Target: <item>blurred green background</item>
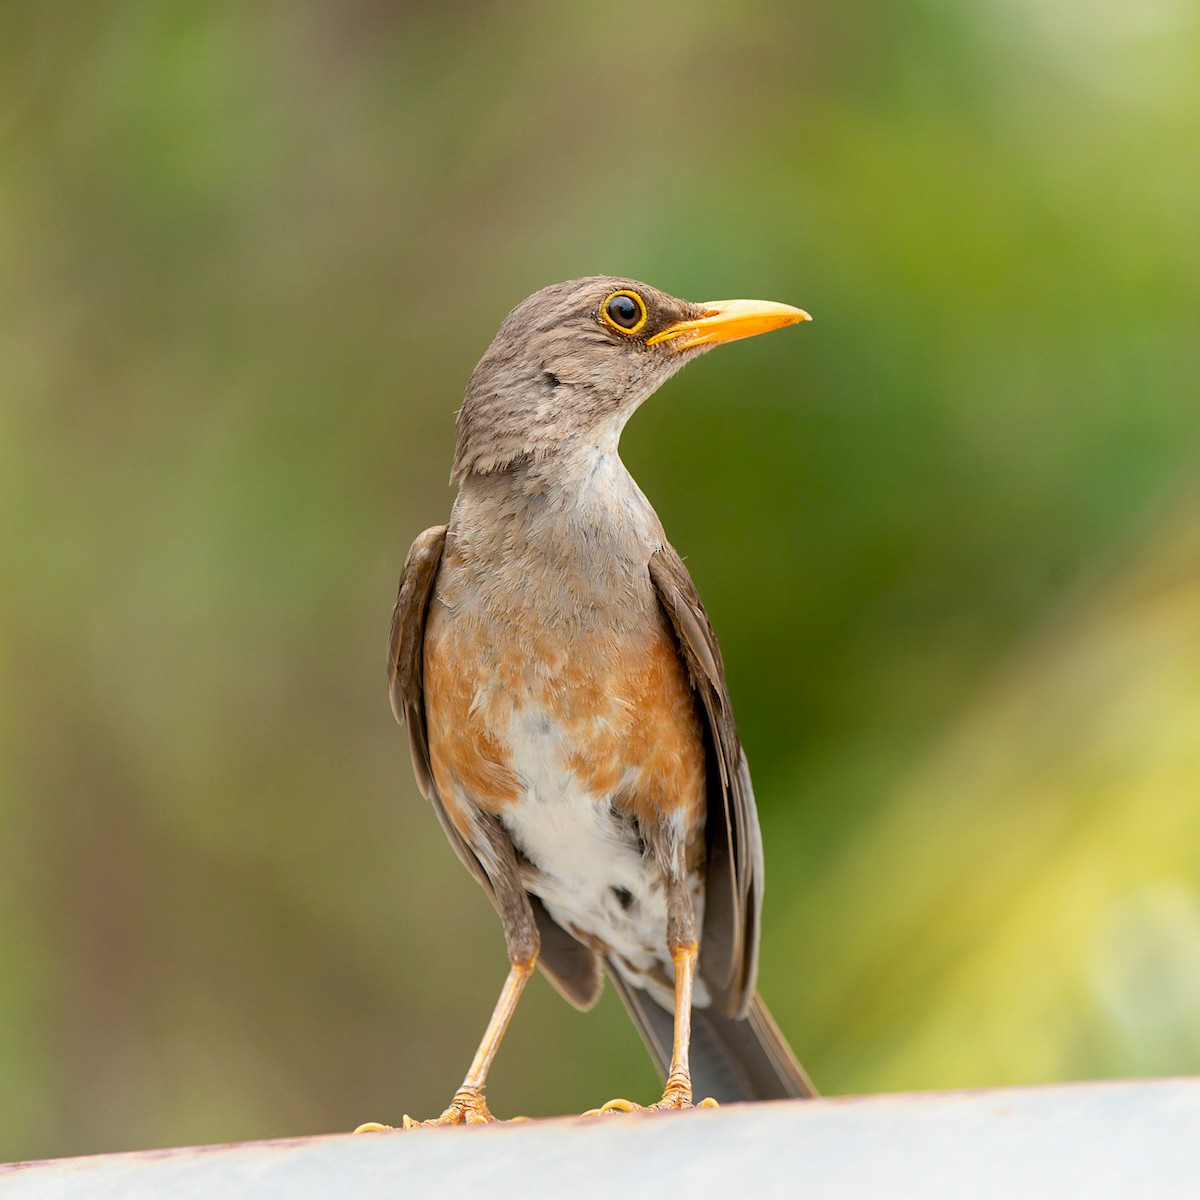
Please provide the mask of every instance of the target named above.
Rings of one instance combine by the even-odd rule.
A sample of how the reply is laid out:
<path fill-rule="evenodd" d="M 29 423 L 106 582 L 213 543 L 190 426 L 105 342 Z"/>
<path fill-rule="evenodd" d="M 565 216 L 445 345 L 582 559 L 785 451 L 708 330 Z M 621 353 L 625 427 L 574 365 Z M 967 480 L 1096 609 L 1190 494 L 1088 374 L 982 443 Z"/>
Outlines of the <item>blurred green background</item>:
<path fill-rule="evenodd" d="M 463 1073 L 506 969 L 500 926 L 417 794 L 385 694 L 384 651 L 395 582 L 410 538 L 447 515 L 454 416 L 468 373 L 510 306 L 545 283 L 592 272 L 625 273 L 694 299 L 752 295 L 804 305 L 814 325 L 725 349 L 688 369 L 636 417 L 624 456 L 687 558 L 721 636 L 760 800 L 769 867 L 761 986 L 820 1087 L 833 1093 L 1200 1071 L 1200 154 L 1200 13 L 1190 0 L 924 2 L 693 0 L 641 5 L 333 2 L 189 5 L 12 3 L 0 15 L 0 1159 L 315 1132 L 439 1111 Z M 556 1114 L 656 1088 L 648 1061 L 613 996 L 583 1017 L 537 981 L 519 1011 L 489 1088 L 498 1113 Z"/>

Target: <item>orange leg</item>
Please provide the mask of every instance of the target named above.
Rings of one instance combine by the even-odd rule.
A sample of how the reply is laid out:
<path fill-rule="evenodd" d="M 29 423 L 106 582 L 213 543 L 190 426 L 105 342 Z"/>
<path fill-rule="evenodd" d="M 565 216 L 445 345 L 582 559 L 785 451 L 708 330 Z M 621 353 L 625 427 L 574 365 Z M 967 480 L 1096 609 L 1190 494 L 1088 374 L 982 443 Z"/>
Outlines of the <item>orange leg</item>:
<path fill-rule="evenodd" d="M 675 967 L 675 1002 L 673 1048 L 671 1065 L 662 1100 L 654 1107 L 665 1108 L 684 1108 L 692 1105 L 692 1089 L 689 1056 L 690 1050 L 692 998 L 698 951 L 694 941 L 675 949 L 672 955 Z"/>
<path fill-rule="evenodd" d="M 675 997 L 673 1047 L 671 1065 L 662 1099 L 648 1108 L 653 1111 L 674 1110 L 693 1108 L 691 1075 L 689 1062 L 693 989 L 698 953 L 697 943 L 693 940 L 680 945 L 671 952 L 675 967 Z M 613 1099 L 597 1109 L 590 1110 L 583 1115 L 595 1115 L 619 1111 L 623 1112 L 646 1111 L 641 1105 L 622 1099 Z M 716 1101 L 708 1098 L 700 1102 L 699 1108 L 716 1107 Z"/>
<path fill-rule="evenodd" d="M 513 963 L 469 1070 L 446 1110 L 439 1117 L 425 1121 L 416 1121 L 405 1114 L 402 1128 L 432 1127 L 445 1125 L 490 1123 L 495 1120 L 488 1109 L 484 1096 L 487 1075 L 524 988 L 534 969 L 534 959 L 524 963 Z M 387 1131 L 393 1128 L 374 1121 L 358 1126 L 355 1133 Z"/>

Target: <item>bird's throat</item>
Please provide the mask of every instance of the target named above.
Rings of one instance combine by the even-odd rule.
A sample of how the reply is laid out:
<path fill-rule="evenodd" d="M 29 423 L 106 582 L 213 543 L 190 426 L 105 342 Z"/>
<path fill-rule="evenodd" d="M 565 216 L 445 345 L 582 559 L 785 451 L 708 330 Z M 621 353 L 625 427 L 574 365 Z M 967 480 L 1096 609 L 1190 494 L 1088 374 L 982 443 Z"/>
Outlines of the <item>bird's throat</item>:
<path fill-rule="evenodd" d="M 513 607 L 536 608 L 548 624 L 569 623 L 593 613 L 653 607 L 654 601 L 647 569 L 649 558 L 662 543 L 663 533 L 654 511 L 615 453 L 595 452 L 538 464 L 516 471 L 467 478 L 454 505 L 438 592 L 445 600 L 457 596 L 476 610 L 501 619 Z"/>

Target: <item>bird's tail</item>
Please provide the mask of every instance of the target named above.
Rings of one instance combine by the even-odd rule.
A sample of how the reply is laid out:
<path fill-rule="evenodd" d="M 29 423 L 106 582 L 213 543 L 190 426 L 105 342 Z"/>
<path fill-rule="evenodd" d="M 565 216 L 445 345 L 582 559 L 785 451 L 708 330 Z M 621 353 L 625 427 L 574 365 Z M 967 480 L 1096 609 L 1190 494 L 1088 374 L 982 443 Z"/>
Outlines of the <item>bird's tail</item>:
<path fill-rule="evenodd" d="M 761 998 L 756 994 L 744 1019 L 726 1017 L 709 1008 L 693 1008 L 690 1055 L 693 1089 L 696 1100 L 710 1096 L 720 1103 L 814 1097 L 817 1093 Z M 613 969 L 609 975 L 664 1080 L 668 1074 L 673 1042 L 673 1015 L 658 1004 L 648 993 L 629 984 Z"/>

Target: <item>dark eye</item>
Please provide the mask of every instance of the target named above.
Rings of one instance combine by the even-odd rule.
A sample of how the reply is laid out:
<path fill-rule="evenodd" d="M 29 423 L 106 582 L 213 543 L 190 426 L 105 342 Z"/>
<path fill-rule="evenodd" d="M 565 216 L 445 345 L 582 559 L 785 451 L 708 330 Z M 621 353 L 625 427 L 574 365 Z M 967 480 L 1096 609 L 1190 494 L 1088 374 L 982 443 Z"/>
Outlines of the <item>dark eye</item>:
<path fill-rule="evenodd" d="M 606 310 L 613 322 L 624 328 L 632 328 L 640 318 L 640 309 L 631 296 L 623 295 L 618 295 L 609 300 Z"/>
<path fill-rule="evenodd" d="M 640 329 L 647 319 L 645 303 L 637 293 L 629 291 L 619 291 L 612 294 L 605 300 L 601 311 L 606 322 L 623 333 L 633 333 Z"/>

